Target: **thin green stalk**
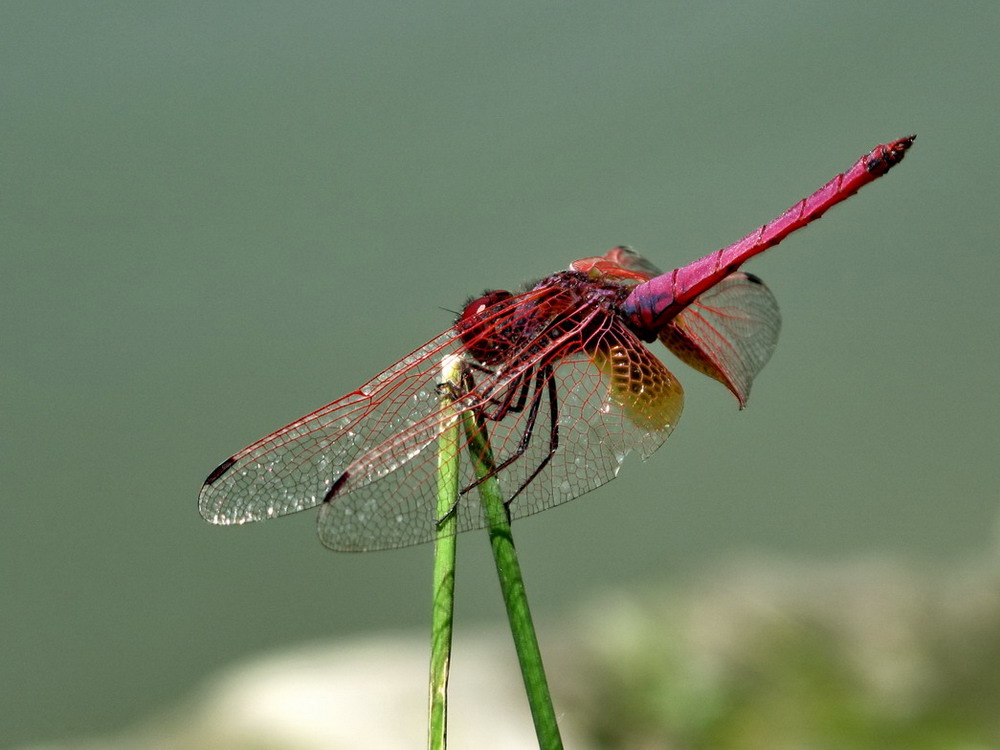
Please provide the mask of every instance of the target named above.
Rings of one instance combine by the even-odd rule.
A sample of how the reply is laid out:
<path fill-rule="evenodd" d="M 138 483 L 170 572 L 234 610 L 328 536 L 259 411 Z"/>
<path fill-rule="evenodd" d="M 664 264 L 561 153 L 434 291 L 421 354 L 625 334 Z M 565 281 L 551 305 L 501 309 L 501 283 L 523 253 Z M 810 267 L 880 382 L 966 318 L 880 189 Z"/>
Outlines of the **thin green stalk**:
<path fill-rule="evenodd" d="M 456 547 L 456 520 L 454 506 L 458 496 L 460 444 L 460 415 L 456 412 L 442 424 L 438 439 L 438 460 L 436 517 L 439 521 L 435 546 L 433 582 L 432 645 L 429 684 L 429 724 L 428 747 L 432 750 L 445 750 L 447 743 L 447 696 L 453 628 Z M 460 379 L 462 363 L 459 357 L 447 357 L 442 363 L 442 384 L 457 383 Z M 441 407 L 446 410 L 453 407 L 451 391 L 446 387 L 441 392 Z"/>
<path fill-rule="evenodd" d="M 512 537 L 508 513 L 495 477 L 490 477 L 479 484 L 478 488 L 488 521 L 489 536 L 503 596 L 539 745 L 542 750 L 561 750 L 562 743 L 534 629 L 518 560 Z M 471 411 L 463 414 L 465 429 L 477 476 L 481 478 L 490 475 L 495 465 L 485 424 L 476 420 Z"/>

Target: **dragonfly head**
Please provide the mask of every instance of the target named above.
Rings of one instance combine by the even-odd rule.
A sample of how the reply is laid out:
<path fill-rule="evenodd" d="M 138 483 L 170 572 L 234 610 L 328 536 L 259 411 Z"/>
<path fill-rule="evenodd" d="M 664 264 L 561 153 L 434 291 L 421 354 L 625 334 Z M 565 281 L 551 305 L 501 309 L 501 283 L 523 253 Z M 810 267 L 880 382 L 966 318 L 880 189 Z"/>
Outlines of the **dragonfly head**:
<path fill-rule="evenodd" d="M 483 364 L 492 364 L 499 360 L 507 349 L 507 340 L 501 332 L 504 328 L 496 323 L 496 315 L 500 310 L 496 307 L 511 298 L 511 293 L 501 290 L 486 291 L 483 296 L 468 301 L 456 321 L 455 325 L 468 352 L 478 361 Z"/>

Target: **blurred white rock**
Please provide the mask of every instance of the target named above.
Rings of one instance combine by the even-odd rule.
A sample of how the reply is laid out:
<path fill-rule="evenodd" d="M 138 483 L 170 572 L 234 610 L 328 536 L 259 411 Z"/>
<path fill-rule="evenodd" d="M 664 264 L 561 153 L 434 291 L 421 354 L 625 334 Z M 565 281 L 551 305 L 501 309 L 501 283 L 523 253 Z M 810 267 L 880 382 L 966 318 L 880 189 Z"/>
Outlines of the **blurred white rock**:
<path fill-rule="evenodd" d="M 806 564 L 749 558 L 678 586 L 619 589 L 590 597 L 573 615 L 554 623 L 540 623 L 539 635 L 566 748 L 754 750 L 803 750 L 848 747 L 858 750 L 983 750 L 1000 746 L 1000 572 L 992 559 L 922 569 L 889 559 Z M 303 646 L 254 658 L 220 673 L 171 710 L 113 737 L 32 748 L 36 750 L 203 750 L 390 750 L 426 747 L 429 635 L 401 634 Z M 518 750 L 537 746 L 511 639 L 506 630 L 479 631 L 457 627 L 449 694 L 449 746 L 463 750 Z"/>

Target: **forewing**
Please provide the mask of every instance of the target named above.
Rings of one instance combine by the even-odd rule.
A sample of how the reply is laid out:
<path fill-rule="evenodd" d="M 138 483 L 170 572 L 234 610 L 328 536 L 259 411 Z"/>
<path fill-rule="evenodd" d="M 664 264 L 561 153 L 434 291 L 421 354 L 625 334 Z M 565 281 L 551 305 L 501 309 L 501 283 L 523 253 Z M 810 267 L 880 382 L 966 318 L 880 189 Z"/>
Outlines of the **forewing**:
<path fill-rule="evenodd" d="M 455 331 L 451 329 L 402 359 L 355 391 L 259 440 L 223 462 L 204 483 L 199 498 L 199 509 L 204 519 L 217 524 L 238 524 L 275 517 L 303 510 L 320 504 L 333 484 L 357 458 L 415 425 L 434 421 L 440 409 L 438 388 L 440 362 L 443 357 L 460 349 L 461 343 Z M 392 454 L 384 460 L 399 463 L 405 459 Z"/>
<path fill-rule="evenodd" d="M 203 484 L 198 505 L 205 520 L 218 524 L 239 524 L 276 517 L 322 505 L 318 529 L 323 542 L 334 549 L 356 551 L 400 547 L 429 540 L 435 534 L 435 474 L 437 457 L 434 445 L 442 424 L 454 411 L 442 405 L 441 362 L 452 353 L 466 357 L 460 334 L 453 328 L 408 355 L 357 390 L 259 440 L 221 463 Z M 488 387 L 487 397 L 494 398 L 512 381 L 521 382 L 521 372 L 532 369 L 534 358 L 522 357 L 519 365 L 507 367 L 467 388 L 465 384 L 450 384 L 450 395 L 463 408 L 476 408 L 483 399 L 479 392 Z M 511 318 L 500 315 L 488 316 L 466 332 L 466 337 L 504 337 Z M 519 303 L 532 303 L 545 293 L 531 291 L 512 299 L 508 311 Z M 466 520 L 464 529 L 483 524 Z M 476 507 L 461 513 L 479 514 Z M 535 357 L 545 354 L 536 348 Z"/>
<path fill-rule="evenodd" d="M 726 385 L 738 399 L 742 409 L 746 404 L 753 380 L 767 362 L 775 349 L 780 329 L 780 315 L 775 297 L 758 277 L 742 272 L 736 272 L 702 294 L 675 318 L 673 322 L 660 334 L 661 341 L 680 359 L 694 368 Z"/>

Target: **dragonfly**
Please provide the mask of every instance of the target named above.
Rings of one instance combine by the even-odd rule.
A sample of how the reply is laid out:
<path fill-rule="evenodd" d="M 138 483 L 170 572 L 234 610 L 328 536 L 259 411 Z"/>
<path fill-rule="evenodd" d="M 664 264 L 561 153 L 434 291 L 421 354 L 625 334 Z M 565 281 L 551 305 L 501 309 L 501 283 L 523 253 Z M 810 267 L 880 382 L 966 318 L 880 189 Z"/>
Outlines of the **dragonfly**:
<path fill-rule="evenodd" d="M 618 246 L 601 256 L 583 258 L 516 293 L 492 289 L 468 301 L 452 326 L 350 393 L 264 437 L 223 461 L 204 481 L 199 498 L 200 514 L 212 524 L 233 525 L 283 516 L 319 506 L 318 534 L 322 544 L 337 551 L 368 551 L 403 547 L 435 539 L 440 519 L 436 506 L 437 436 L 458 409 L 487 427 L 495 461 L 487 477 L 497 480 L 512 521 L 566 502 L 610 482 L 633 450 L 646 460 L 670 436 L 681 415 L 685 393 L 675 376 L 646 345 L 659 341 L 685 364 L 724 384 L 744 408 L 753 382 L 776 348 L 781 319 L 774 295 L 756 275 L 739 270 L 746 261 L 778 243 L 898 164 L 915 140 L 912 135 L 876 147 L 815 192 L 733 244 L 665 274 L 629 247 Z M 458 495 L 452 509 L 458 532 L 484 527 L 487 523 L 481 505 L 473 500 L 480 481 L 469 461 L 462 461 Z M 459 356 L 463 373 L 458 382 L 442 383 L 442 361 Z"/>

